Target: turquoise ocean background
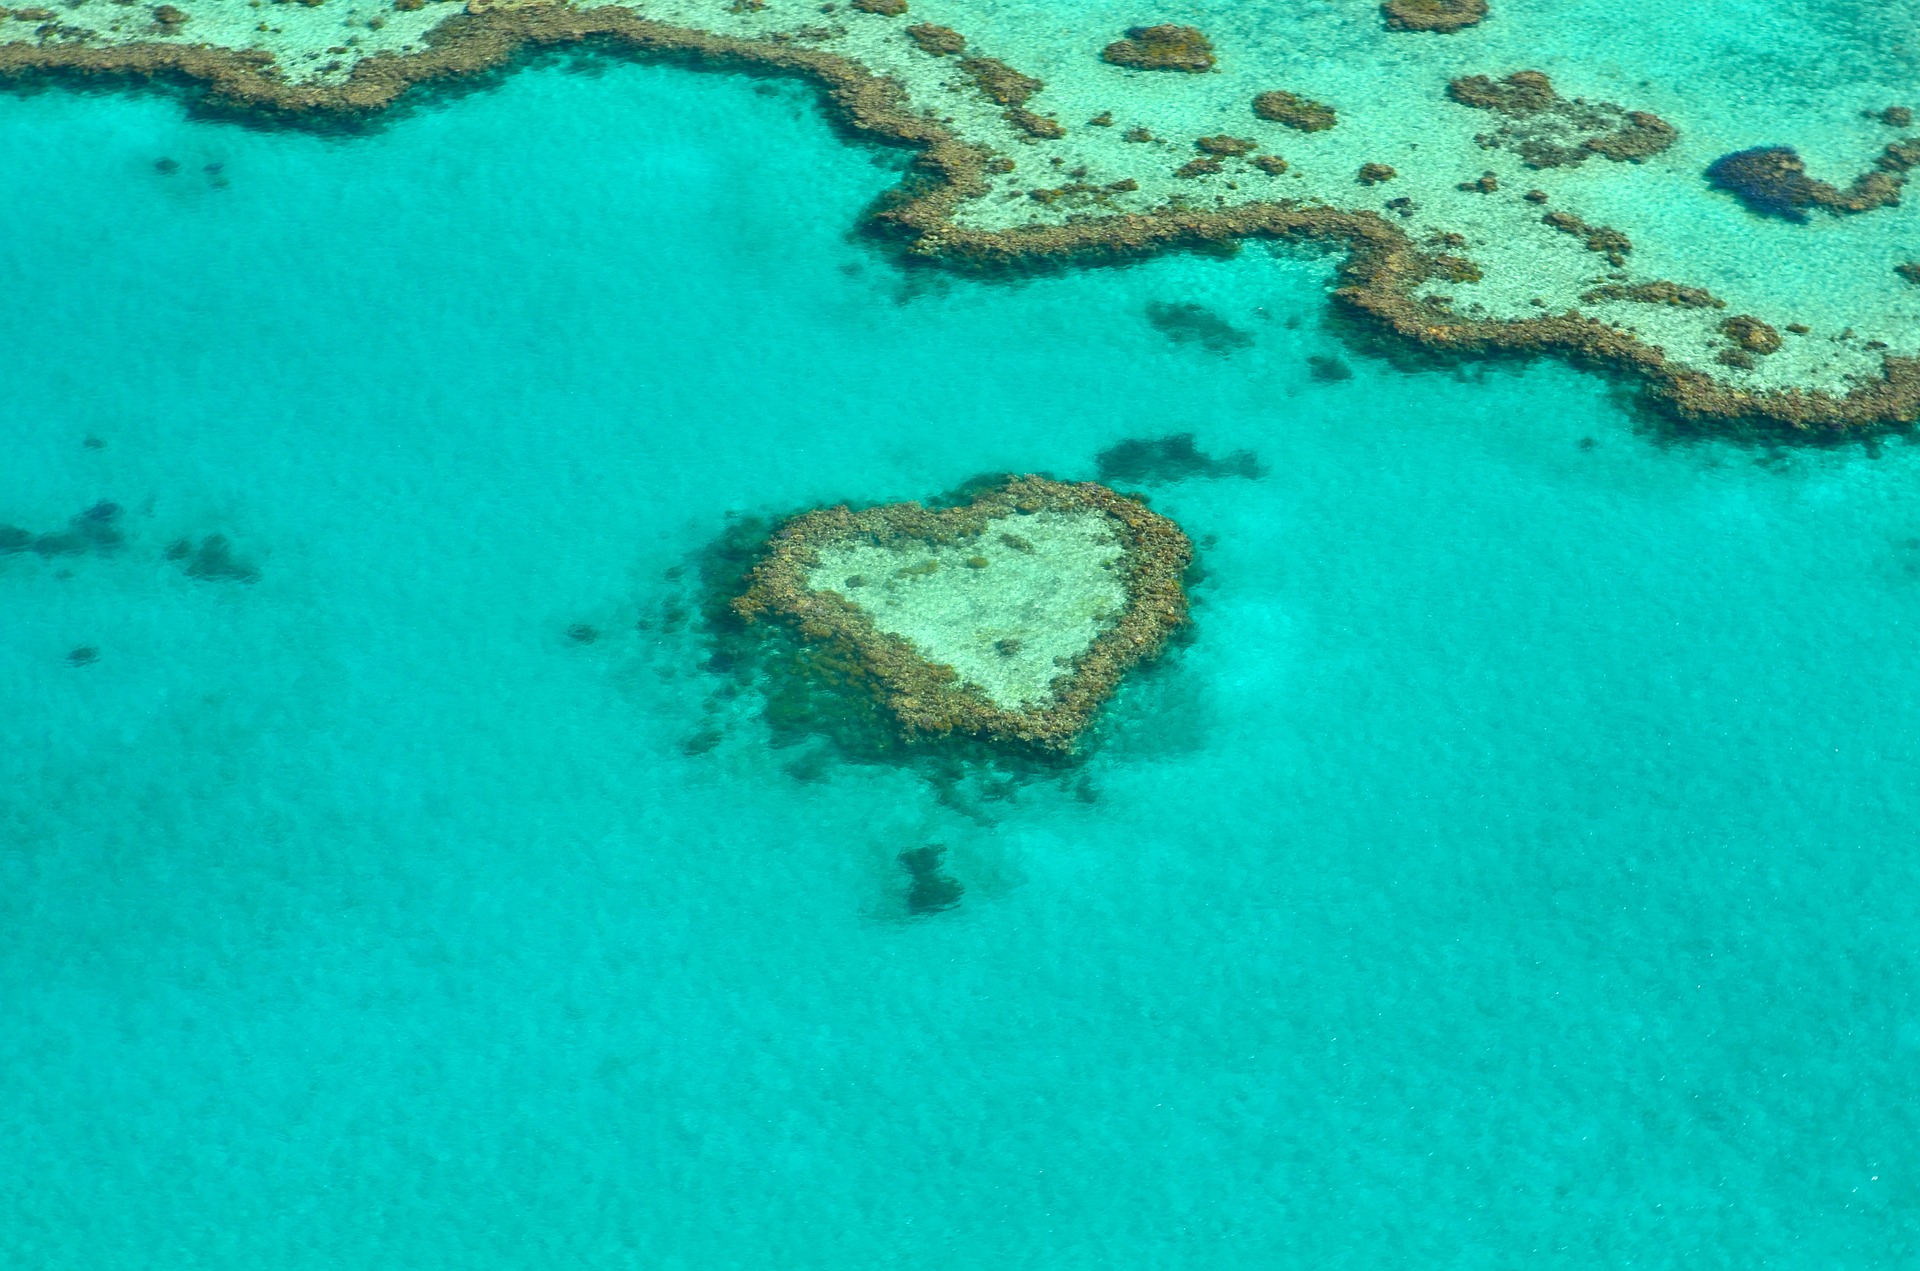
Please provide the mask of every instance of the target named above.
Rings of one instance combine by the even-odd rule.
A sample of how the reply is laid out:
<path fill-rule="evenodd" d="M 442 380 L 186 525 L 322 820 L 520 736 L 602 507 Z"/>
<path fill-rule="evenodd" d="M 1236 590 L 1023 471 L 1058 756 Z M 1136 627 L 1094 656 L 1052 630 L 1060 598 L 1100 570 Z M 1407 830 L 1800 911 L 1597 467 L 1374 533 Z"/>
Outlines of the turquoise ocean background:
<path fill-rule="evenodd" d="M 354 138 L 197 123 L 163 96 L 52 93 L 0 99 L 8 232 L 0 241 L 0 520 L 44 534 L 111 500 L 119 550 L 0 559 L 0 1265 L 12 1268 L 1910 1267 L 1920 1260 L 1920 1004 L 1914 997 L 1920 803 L 1920 466 L 1909 444 L 1793 451 L 1665 437 L 1607 380 L 1548 363 L 1412 372 L 1352 352 L 1325 327 L 1329 261 L 1264 250 L 994 282 L 898 268 L 851 232 L 904 157 L 845 144 L 799 86 L 614 63 L 540 66 Z M 1151 486 L 1154 503 L 1205 544 L 1195 641 L 1124 690 L 1082 772 L 966 801 L 915 774 L 771 745 L 750 701 L 726 701 L 683 612 L 692 562 L 735 515 L 926 496 L 991 469 L 1086 477 L 1115 442 L 1191 431 L 1208 451 L 1256 450 L 1267 475 Z M 967 893 L 955 910 L 910 918 L 897 852 L 937 842 Z M 1145 317 L 1153 303 L 1201 303 L 1252 338 L 1226 353 L 1170 339 Z M 166 546 L 218 534 L 258 581 L 190 577 Z"/>

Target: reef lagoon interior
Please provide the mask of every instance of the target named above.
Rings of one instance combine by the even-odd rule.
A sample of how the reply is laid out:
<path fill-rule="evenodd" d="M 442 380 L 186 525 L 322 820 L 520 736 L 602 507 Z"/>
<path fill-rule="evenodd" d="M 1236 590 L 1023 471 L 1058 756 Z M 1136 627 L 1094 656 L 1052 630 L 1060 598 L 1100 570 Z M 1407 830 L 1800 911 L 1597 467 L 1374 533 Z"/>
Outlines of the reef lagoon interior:
<path fill-rule="evenodd" d="M 1447 360 L 1328 304 L 1344 248 L 1286 241 L 977 276 L 860 230 L 915 168 L 913 152 L 849 137 L 817 89 L 799 80 L 561 47 L 352 131 L 246 125 L 166 91 L 21 80 L 0 102 L 11 224 L 0 250 L 0 706 L 0 1266 L 39 1269 L 640 1267 L 1899 1268 L 1920 1259 L 1920 1011 L 1915 995 L 1920 800 L 1920 454 L 1898 428 L 1827 446 L 1650 409 L 1643 375 L 1546 359 Z M 1721 380 L 1875 373 L 1877 355 L 1916 353 L 1913 199 L 1863 212 L 1762 215 L 1703 176 L 1717 155 L 1787 144 L 1838 191 L 1906 132 L 1868 114 L 1913 101 L 1915 5 L 1494 1 L 1484 22 L 1450 34 L 1388 32 L 1375 4 L 1048 8 L 915 0 L 903 18 L 962 29 L 972 48 L 1046 82 L 1028 101 L 1070 133 L 1005 147 L 1030 163 L 1085 142 L 1086 182 L 1288 181 L 1226 154 L 1219 172 L 1175 178 L 1201 135 L 1253 136 L 1385 223 L 1465 225 L 1489 313 L 1614 272 L 1711 290 L 1726 311 L 1626 301 L 1648 323 L 1708 315 L 1692 360 Z M 1039 769 L 868 762 L 782 729 L 716 652 L 705 582 L 728 531 L 827 505 L 911 500 L 1011 471 L 1138 490 L 1196 542 L 1190 635 L 1126 679 L 1073 762 Z M 1549 204 L 1632 238 L 1625 272 L 1508 196 L 1533 181 L 1492 114 L 1448 99 L 1448 80 L 1531 69 L 1564 94 L 1656 113 L 1679 137 L 1641 164 L 1600 157 L 1540 174 Z M 1097 57 L 1133 25 L 1199 26 L 1220 60 L 1207 75 L 1130 70 Z M 417 19 L 329 3 L 262 7 L 270 25 L 355 21 L 369 42 Z M 1247 112 L 1256 85 L 1334 105 L 1339 125 L 1307 133 Z M 42 28 L 124 11 L 95 1 L 0 27 L 11 48 L 98 44 Z M 1743 369 L 1718 323 L 1745 313 L 1786 336 Z M 181 3 L 186 21 L 132 19 L 128 40 L 187 42 L 210 8 Z M 1059 202 L 992 195 L 978 215 L 1066 216 Z M 956 91 L 950 114 L 1003 128 L 1005 108 Z"/>

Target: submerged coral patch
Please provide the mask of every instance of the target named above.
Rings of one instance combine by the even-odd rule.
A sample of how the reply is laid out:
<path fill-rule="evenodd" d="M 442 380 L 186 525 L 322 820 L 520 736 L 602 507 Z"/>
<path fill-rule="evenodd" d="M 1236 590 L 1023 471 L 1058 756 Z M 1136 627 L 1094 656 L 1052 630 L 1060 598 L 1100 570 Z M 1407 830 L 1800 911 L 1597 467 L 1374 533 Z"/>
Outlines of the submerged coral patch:
<path fill-rule="evenodd" d="M 1130 665 L 1157 653 L 1170 633 L 1187 620 L 1180 578 L 1191 557 L 1191 545 L 1173 523 L 1103 486 L 1024 477 L 1009 479 L 961 507 L 936 510 L 912 502 L 853 511 L 844 506 L 803 514 L 777 530 L 734 608 L 746 620 L 777 619 L 832 657 L 845 672 L 866 679 L 908 738 L 972 735 L 999 743 L 1067 750 Z"/>
<path fill-rule="evenodd" d="M 1235 478 L 1258 479 L 1267 472 L 1252 450 L 1239 449 L 1218 458 L 1199 449 L 1193 432 L 1155 438 L 1130 438 L 1100 452 L 1096 459 L 1097 472 L 1103 482 L 1168 483 L 1198 478 Z"/>
<path fill-rule="evenodd" d="M 1223 356 L 1251 346 L 1254 338 L 1209 309 L 1192 302 L 1175 303 L 1155 301 L 1149 304 L 1145 311 L 1149 323 L 1158 331 L 1176 344 L 1197 343 L 1209 352 Z"/>

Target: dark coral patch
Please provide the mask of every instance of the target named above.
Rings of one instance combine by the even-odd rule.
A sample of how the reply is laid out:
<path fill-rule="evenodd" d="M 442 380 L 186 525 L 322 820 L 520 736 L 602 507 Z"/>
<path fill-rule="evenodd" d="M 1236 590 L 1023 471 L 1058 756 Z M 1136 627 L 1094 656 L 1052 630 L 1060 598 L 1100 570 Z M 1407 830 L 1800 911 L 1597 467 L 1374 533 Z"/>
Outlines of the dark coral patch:
<path fill-rule="evenodd" d="M 1108 45 L 1102 52 L 1102 59 L 1112 64 L 1134 69 L 1202 73 L 1210 71 L 1216 62 L 1210 41 L 1197 27 L 1163 24 L 1149 27 L 1133 27 L 1126 30 L 1126 38 Z"/>
<path fill-rule="evenodd" d="M 1906 171 L 1920 162 L 1920 148 L 1897 142 L 1885 148 L 1872 171 L 1859 174 L 1846 190 L 1808 176 L 1805 161 L 1789 146 L 1762 146 L 1723 155 L 1706 168 L 1709 184 L 1734 195 L 1751 211 L 1797 222 L 1806 222 L 1810 208 L 1819 207 L 1837 214 L 1859 213 L 1898 204 Z"/>
<path fill-rule="evenodd" d="M 1390 30 L 1421 32 L 1449 33 L 1475 25 L 1484 20 L 1489 10 L 1487 0 L 1387 0 L 1381 6 L 1386 25 Z"/>
<path fill-rule="evenodd" d="M 1332 128 L 1338 123 L 1335 108 L 1284 90 L 1270 90 L 1259 94 L 1253 99 L 1252 110 L 1257 117 L 1282 124 L 1300 131 L 1313 132 Z"/>
<path fill-rule="evenodd" d="M 1223 356 L 1252 345 L 1253 337 L 1198 303 L 1153 302 L 1146 307 L 1147 320 L 1156 330 L 1176 344 L 1196 343 L 1210 352 Z"/>
<path fill-rule="evenodd" d="M 946 910 L 958 903 L 964 892 L 963 886 L 943 870 L 945 849 L 937 844 L 903 851 L 898 854 L 897 861 L 910 877 L 911 881 L 906 899 L 908 913 L 918 916 Z"/>
<path fill-rule="evenodd" d="M 1177 482 L 1192 479 L 1242 478 L 1259 479 L 1267 472 L 1252 450 L 1240 449 L 1218 458 L 1199 449 L 1191 432 L 1157 438 L 1130 438 L 1100 452 L 1095 461 L 1100 481 L 1149 484 Z"/>
<path fill-rule="evenodd" d="M 178 563 L 189 577 L 205 581 L 228 581 L 252 585 L 260 579 L 258 568 L 233 554 L 231 542 L 222 534 L 213 534 L 205 537 L 197 547 L 190 539 L 178 539 L 165 550 L 167 558 Z"/>

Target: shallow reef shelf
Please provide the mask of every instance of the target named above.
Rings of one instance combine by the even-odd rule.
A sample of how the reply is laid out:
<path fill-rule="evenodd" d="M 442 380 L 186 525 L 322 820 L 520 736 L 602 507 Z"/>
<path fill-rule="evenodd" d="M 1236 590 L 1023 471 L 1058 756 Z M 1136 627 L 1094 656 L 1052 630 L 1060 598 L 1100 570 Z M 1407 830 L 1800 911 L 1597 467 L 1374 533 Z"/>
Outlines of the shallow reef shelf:
<path fill-rule="evenodd" d="M 1176 525 L 1138 502 L 1093 483 L 1066 483 L 1030 476 L 1009 479 L 960 507 L 935 509 L 908 502 L 853 511 L 844 505 L 805 513 L 776 530 L 734 608 L 747 621 L 785 621 L 803 640 L 836 646 L 847 655 L 837 663 L 880 698 L 909 738 L 967 735 L 1001 743 L 1068 751 L 1131 666 L 1160 652 L 1170 634 L 1188 620 L 1182 581 L 1192 546 Z"/>
<path fill-rule="evenodd" d="M 1328 242 L 1344 250 L 1335 302 L 1394 335 L 1449 354 L 1544 353 L 1633 373 L 1677 413 L 1696 419 L 1829 432 L 1912 421 L 1920 410 L 1920 234 L 1899 196 L 1919 152 L 1908 106 L 1868 99 L 1878 85 L 1807 86 L 1794 108 L 1739 107 L 1706 58 L 1667 78 L 1633 78 L 1560 48 L 1550 73 L 1514 61 L 1532 47 L 1521 19 L 1467 0 L 1417 0 L 1276 17 L 1216 4 L 1191 10 L 1193 25 L 1152 22 L 1103 28 L 1048 10 L 1025 16 L 974 0 L 661 0 L 602 6 L 440 0 L 190 0 L 157 6 L 73 0 L 57 8 L 0 9 L 0 77 L 132 77 L 197 84 L 204 106 L 289 123 L 375 116 L 418 85 L 498 69 L 529 48 L 575 45 L 706 66 L 788 73 L 816 82 L 850 129 L 920 150 L 913 174 L 872 216 L 908 253 L 986 269 L 1046 258 L 1089 261 L 1250 239 Z M 1750 143 L 1752 128 L 1780 119 L 1816 152 Z M 1808 176 L 1814 160 L 1836 180 Z"/>

